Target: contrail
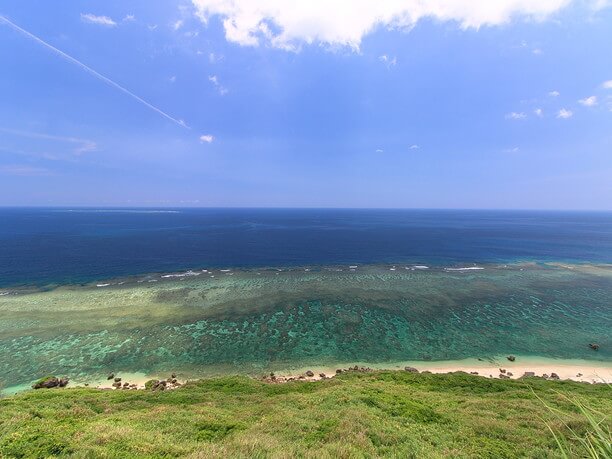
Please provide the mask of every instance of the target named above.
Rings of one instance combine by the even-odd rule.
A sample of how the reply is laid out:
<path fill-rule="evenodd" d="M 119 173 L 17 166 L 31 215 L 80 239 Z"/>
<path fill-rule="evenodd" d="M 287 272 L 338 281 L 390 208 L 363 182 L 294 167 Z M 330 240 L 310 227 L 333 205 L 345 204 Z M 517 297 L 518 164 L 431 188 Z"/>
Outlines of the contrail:
<path fill-rule="evenodd" d="M 182 127 L 189 129 L 183 120 L 176 119 L 151 104 L 128 90 L 115 82 L 86 65 L 55 47 L 33 34 L 25 30 L 14 23 L 4 16 L 0 15 L 0 23 L 4 22 L 9 26 L 18 32 L 50 49 L 61 57 L 80 67 L 95 77 L 126 94 L 152 110 Z"/>

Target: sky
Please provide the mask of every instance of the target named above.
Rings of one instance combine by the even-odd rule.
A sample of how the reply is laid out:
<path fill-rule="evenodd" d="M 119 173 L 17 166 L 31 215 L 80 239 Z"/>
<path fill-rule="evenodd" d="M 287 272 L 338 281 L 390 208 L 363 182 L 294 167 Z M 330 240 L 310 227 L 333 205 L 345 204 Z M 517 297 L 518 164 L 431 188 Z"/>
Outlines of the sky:
<path fill-rule="evenodd" d="M 310 0 L 306 2 L 279 0 L 80 1 L 4 0 L 0 5 L 0 206 L 313 207 L 557 209 L 612 210 L 612 0 Z"/>

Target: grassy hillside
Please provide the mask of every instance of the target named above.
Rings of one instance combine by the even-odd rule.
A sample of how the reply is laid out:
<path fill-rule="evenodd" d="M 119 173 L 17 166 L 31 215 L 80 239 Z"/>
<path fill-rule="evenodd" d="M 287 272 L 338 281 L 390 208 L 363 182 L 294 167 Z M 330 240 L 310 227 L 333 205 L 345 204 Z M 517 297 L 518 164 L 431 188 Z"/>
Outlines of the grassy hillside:
<path fill-rule="evenodd" d="M 532 378 L 518 381 L 486 379 L 461 373 L 442 375 L 389 372 L 355 373 L 317 382 L 299 382 L 271 385 L 244 377 L 229 377 L 192 382 L 174 391 L 104 391 L 83 388 L 39 390 L 0 400 L 0 457 L 43 457 L 67 455 L 78 457 L 353 457 L 389 456 L 406 457 L 559 457 L 556 443 L 545 423 L 561 430 L 565 429 L 560 416 L 576 431 L 583 433 L 588 426 L 576 407 L 560 394 L 568 394 L 608 415 L 612 413 L 612 390 L 610 386 L 548 381 Z M 562 412 L 558 416 L 543 405 L 543 401 Z"/>

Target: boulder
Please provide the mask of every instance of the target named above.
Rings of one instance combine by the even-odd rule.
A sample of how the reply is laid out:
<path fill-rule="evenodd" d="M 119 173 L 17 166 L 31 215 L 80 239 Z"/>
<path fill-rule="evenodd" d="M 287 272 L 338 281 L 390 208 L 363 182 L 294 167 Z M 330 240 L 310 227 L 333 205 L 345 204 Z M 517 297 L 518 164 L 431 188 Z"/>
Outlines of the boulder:
<path fill-rule="evenodd" d="M 553 372 L 552 374 L 551 372 L 550 379 L 559 380 L 560 378 L 557 374 Z"/>
<path fill-rule="evenodd" d="M 407 372 L 414 373 L 419 373 L 418 369 L 415 369 L 417 368 L 407 366 L 403 369 Z"/>
<path fill-rule="evenodd" d="M 307 377 L 314 377 L 314 373 L 310 370 L 307 370 L 309 371 L 305 371 L 307 372 L 305 373 Z"/>
<path fill-rule="evenodd" d="M 115 377 L 114 380 L 114 382 L 121 382 L 122 379 L 119 377 Z"/>
<path fill-rule="evenodd" d="M 503 369 L 501 368 L 499 369 L 500 373 L 505 374 L 506 374 L 506 369 Z"/>
<path fill-rule="evenodd" d="M 61 378 L 60 377 L 58 386 L 61 387 L 65 387 L 67 386 L 69 382 L 69 378 L 65 377 L 63 378 Z"/>
<path fill-rule="evenodd" d="M 599 350 L 600 347 L 599 344 L 595 343 L 590 343 L 589 346 L 591 349 L 596 351 Z"/>
<path fill-rule="evenodd" d="M 511 377 L 513 376 L 513 373 L 509 372 L 506 373 L 506 374 Z"/>
<path fill-rule="evenodd" d="M 507 359 L 512 362 L 513 362 L 517 359 L 516 358 L 514 355 L 511 355 L 507 356 Z"/>
<path fill-rule="evenodd" d="M 110 373 L 107 377 L 107 380 L 110 380 L 114 378 L 115 377 L 114 373 Z"/>
<path fill-rule="evenodd" d="M 113 382 L 112 386 L 118 389 L 122 387 L 122 386 L 121 382 Z"/>
<path fill-rule="evenodd" d="M 470 373 L 470 374 L 475 375 L 479 375 L 479 372 L 473 371 L 471 372 Z"/>
<path fill-rule="evenodd" d="M 525 371 L 522 377 L 535 377 L 535 373 L 531 371 L 527 371 L 526 373 Z"/>
<path fill-rule="evenodd" d="M 324 379 L 326 378 L 326 374 L 324 373 L 320 373 L 319 376 L 320 378 Z"/>
<path fill-rule="evenodd" d="M 343 370 L 341 369 L 336 369 L 336 374 L 341 374 Z"/>
<path fill-rule="evenodd" d="M 60 380 L 54 376 L 49 376 L 42 378 L 35 383 L 32 387 L 34 389 L 41 389 L 46 388 L 44 389 L 59 387 L 59 384 Z"/>

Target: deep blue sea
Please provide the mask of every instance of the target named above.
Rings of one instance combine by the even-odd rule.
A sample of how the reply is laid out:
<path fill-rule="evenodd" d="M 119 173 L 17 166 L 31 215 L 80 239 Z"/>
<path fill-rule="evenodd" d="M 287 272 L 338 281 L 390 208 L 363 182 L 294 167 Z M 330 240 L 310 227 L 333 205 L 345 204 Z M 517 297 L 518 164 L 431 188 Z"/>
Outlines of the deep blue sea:
<path fill-rule="evenodd" d="M 270 267 L 365 263 L 419 263 L 435 265 L 451 265 L 461 263 L 499 263 L 518 261 L 612 262 L 612 213 L 576 212 L 438 210 L 264 209 L 104 209 L 0 208 L 0 286 L 79 283 L 102 279 L 147 273 L 209 267 Z"/>

